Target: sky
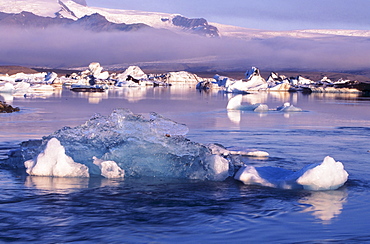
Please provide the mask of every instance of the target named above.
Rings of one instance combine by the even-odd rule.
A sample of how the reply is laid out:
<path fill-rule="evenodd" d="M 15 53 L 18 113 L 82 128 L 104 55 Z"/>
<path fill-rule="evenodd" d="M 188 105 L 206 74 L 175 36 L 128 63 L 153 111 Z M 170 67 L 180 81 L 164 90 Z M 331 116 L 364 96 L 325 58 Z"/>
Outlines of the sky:
<path fill-rule="evenodd" d="M 347 29 L 370 30 L 370 13 L 369 15 L 370 4 L 370 0 L 227 0 L 164 0 L 87 0 L 88 6 L 133 10 L 137 10 L 180 14 L 189 18 L 205 18 L 210 22 L 239 26 L 248 28 L 270 30 L 323 29 Z"/>

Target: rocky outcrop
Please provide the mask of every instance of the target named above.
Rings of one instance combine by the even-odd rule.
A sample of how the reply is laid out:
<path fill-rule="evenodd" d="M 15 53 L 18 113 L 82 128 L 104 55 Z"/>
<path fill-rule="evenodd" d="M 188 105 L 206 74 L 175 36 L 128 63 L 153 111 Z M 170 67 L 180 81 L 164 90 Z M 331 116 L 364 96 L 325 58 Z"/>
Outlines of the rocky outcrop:
<path fill-rule="evenodd" d="M 119 24 L 110 22 L 103 16 L 97 13 L 91 15 L 87 15 L 75 21 L 71 19 L 65 18 L 53 17 L 55 18 L 48 17 L 44 17 L 36 15 L 30 12 L 23 11 L 23 12 L 15 14 L 4 13 L 0 13 L 0 26 L 14 26 L 26 29 L 31 27 L 34 28 L 45 28 L 54 26 L 67 27 L 74 27 L 97 32 L 110 31 L 133 31 L 138 30 L 144 28 L 150 28 L 149 26 L 141 23 L 135 24 L 125 24 L 123 23 Z"/>
<path fill-rule="evenodd" d="M 138 30 L 144 28 L 150 28 L 149 26 L 141 23 L 135 24 L 125 24 L 123 23 L 119 24 L 110 22 L 103 16 L 97 13 L 91 15 L 87 15 L 79 19 L 72 23 L 71 22 L 71 26 L 74 26 L 81 27 L 84 29 L 93 31 L 97 32 L 110 31 L 133 31 Z"/>
<path fill-rule="evenodd" d="M 212 37 L 219 37 L 219 33 L 217 28 L 215 26 L 209 25 L 206 19 L 202 18 L 195 18 L 191 19 L 178 15 L 172 19 L 173 26 L 174 25 L 183 28 L 192 32 L 193 33 L 207 36 Z"/>
<path fill-rule="evenodd" d="M 24 11 L 23 12 L 14 14 L 12 13 L 0 13 L 0 26 L 14 26 L 24 28 L 36 27 L 37 28 L 44 28 L 57 25 L 62 26 L 73 23 L 73 20 L 65 18 L 58 18 L 44 17 L 36 15 L 30 12 Z"/>
<path fill-rule="evenodd" d="M 0 113 L 7 113 L 18 112 L 21 110 L 17 107 L 12 107 L 12 106 L 7 104 L 4 102 L 0 101 Z"/>

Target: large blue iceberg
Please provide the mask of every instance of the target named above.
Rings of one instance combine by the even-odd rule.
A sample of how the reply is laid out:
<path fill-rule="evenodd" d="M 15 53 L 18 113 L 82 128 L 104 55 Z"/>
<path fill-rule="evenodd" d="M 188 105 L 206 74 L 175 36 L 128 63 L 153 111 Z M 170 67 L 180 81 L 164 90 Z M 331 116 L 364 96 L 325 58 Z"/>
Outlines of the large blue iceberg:
<path fill-rule="evenodd" d="M 165 177 L 214 180 L 225 180 L 229 175 L 230 165 L 229 160 L 218 154 L 213 154 L 211 149 L 204 145 L 190 141 L 183 136 L 189 131 L 186 126 L 167 119 L 155 113 L 151 113 L 148 119 L 141 115 L 137 115 L 126 109 L 117 109 L 109 116 L 96 115 L 82 125 L 73 128 L 65 127 L 44 138 L 39 151 L 34 154 L 32 159 L 27 160 L 25 164 L 28 174 L 35 175 L 65 177 L 85 177 L 101 175 L 110 178 L 119 178 L 123 176 L 123 171 L 126 176 L 138 176 Z M 75 171 L 69 170 L 75 166 Z M 67 169 L 64 173 L 61 168 Z M 113 170 L 117 173 L 112 175 Z"/>

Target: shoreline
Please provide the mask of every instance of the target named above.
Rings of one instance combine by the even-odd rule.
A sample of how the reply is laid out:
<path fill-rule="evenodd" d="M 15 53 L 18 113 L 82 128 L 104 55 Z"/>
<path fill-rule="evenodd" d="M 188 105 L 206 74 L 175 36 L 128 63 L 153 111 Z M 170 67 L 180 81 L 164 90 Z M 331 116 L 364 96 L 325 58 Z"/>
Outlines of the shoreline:
<path fill-rule="evenodd" d="M 308 79 L 315 80 L 320 80 L 325 76 L 332 80 L 338 80 L 341 78 L 345 80 L 350 80 L 354 81 L 356 80 L 362 82 L 370 82 L 370 70 L 354 71 L 337 72 L 329 71 L 302 71 L 286 70 L 288 71 L 280 70 L 260 70 L 261 76 L 267 80 L 269 76 L 272 72 L 289 77 L 287 78 L 301 76 Z M 66 74 L 77 73 L 83 71 L 83 69 L 64 69 L 42 68 L 31 68 L 22 66 L 4 65 L 0 65 L 0 74 L 4 74 L 13 75 L 22 72 L 27 74 L 31 74 L 43 72 L 54 72 L 60 76 L 65 76 Z M 184 70 L 193 73 L 203 78 L 213 78 L 216 74 L 227 77 L 235 79 L 244 79 L 247 67 L 245 71 L 208 71 Z M 169 70 L 167 71 L 155 69 L 149 69 L 143 68 L 142 70 L 147 74 L 159 74 L 171 72 L 176 72 L 180 70 Z M 120 70 L 105 70 L 111 73 L 122 73 L 124 69 Z"/>

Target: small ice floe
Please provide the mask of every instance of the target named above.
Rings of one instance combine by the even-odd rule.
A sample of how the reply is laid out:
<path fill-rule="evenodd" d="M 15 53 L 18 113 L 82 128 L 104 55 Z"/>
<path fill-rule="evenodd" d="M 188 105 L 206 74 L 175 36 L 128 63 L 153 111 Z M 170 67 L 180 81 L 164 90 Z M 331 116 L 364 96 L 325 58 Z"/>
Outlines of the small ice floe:
<path fill-rule="evenodd" d="M 230 99 L 227 105 L 227 109 L 230 110 L 242 110 L 247 111 L 264 112 L 269 110 L 268 106 L 266 104 L 262 104 L 258 103 L 254 104 L 242 105 L 242 101 L 243 95 L 240 94 L 235 96 Z"/>
<path fill-rule="evenodd" d="M 342 163 L 333 159 L 332 157 L 327 156 L 321 164 L 312 164 L 307 166 L 296 172 L 276 167 L 262 167 L 244 166 L 238 170 L 234 177 L 237 180 L 241 181 L 245 184 L 250 185 L 260 185 L 270 187 L 286 189 L 296 189 L 319 190 L 334 190 L 344 185 L 348 178 L 348 173 L 345 171 Z"/>
<path fill-rule="evenodd" d="M 212 152 L 214 154 L 226 156 L 231 155 L 249 156 L 252 157 L 268 157 L 269 155 L 269 153 L 264 151 L 252 149 L 245 149 L 236 147 L 232 147 L 230 151 L 230 149 L 227 149 L 221 145 L 217 144 L 208 144 L 207 146 Z"/>
<path fill-rule="evenodd" d="M 65 154 L 65 148 L 61 145 L 59 140 L 55 138 L 51 138 L 48 142 L 44 151 L 39 154 L 36 159 L 26 161 L 24 164 L 26 168 L 26 172 L 30 175 L 39 176 L 64 177 L 89 177 L 88 167 L 82 164 L 74 162 L 74 160 L 70 157 Z"/>
<path fill-rule="evenodd" d="M 12 93 L 15 89 L 13 84 L 9 83 L 4 83 L 6 84 L 0 84 L 0 93 Z"/>
<path fill-rule="evenodd" d="M 256 150 L 250 150 L 236 151 L 232 151 L 231 149 L 230 154 L 235 155 L 247 156 L 252 157 L 268 157 L 269 155 L 269 153 L 264 151 Z"/>
<path fill-rule="evenodd" d="M 48 92 L 52 92 L 56 89 L 54 87 L 48 84 L 34 84 L 30 86 L 28 90 L 29 93 L 36 93 L 41 92 L 39 93 Z"/>
<path fill-rule="evenodd" d="M 303 110 L 300 108 L 296 107 L 292 105 L 288 102 L 285 103 L 281 106 L 277 107 L 276 111 L 277 109 L 277 111 L 286 112 L 300 112 Z"/>
<path fill-rule="evenodd" d="M 106 161 L 99 159 L 98 158 L 94 156 L 93 159 L 93 163 L 98 166 L 101 172 L 101 176 L 102 176 L 109 179 L 120 178 L 124 178 L 124 174 L 125 174 L 124 170 L 119 167 L 116 162 L 110 160 Z"/>

